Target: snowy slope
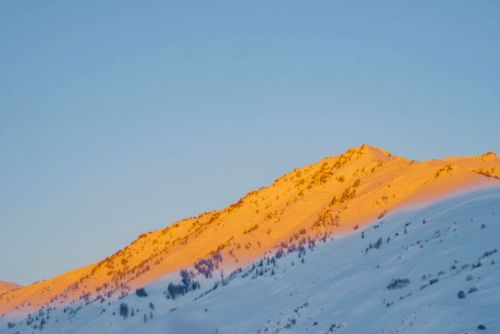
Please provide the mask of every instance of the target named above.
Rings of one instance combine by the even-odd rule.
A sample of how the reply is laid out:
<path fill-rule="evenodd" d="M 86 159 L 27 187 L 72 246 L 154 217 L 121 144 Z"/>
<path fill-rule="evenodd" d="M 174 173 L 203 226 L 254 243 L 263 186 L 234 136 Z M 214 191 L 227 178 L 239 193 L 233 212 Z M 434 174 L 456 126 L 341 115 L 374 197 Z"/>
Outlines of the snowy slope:
<path fill-rule="evenodd" d="M 212 279 L 201 278 L 200 274 L 189 279 L 190 284 L 194 281 L 200 282 L 202 287 L 172 299 L 167 288 L 169 282 L 179 283 L 179 274 L 173 274 L 145 287 L 146 297 L 132 293 L 120 300 L 109 299 L 81 301 L 63 309 L 56 309 L 31 315 L 29 321 L 0 318 L 0 333 L 38 333 L 43 322 L 41 332 L 56 333 L 322 333 L 500 333 L 500 263 L 500 194 L 500 186 L 437 202 L 431 205 L 389 215 L 367 227 L 325 242 L 307 243 L 304 248 L 279 257 L 269 254 L 262 262 L 258 261 L 231 275 L 224 273 L 222 280 L 218 272 Z M 127 312 L 120 313 L 120 304 Z"/>
<path fill-rule="evenodd" d="M 201 261 L 210 266 L 215 265 L 227 270 L 250 263 L 292 239 L 321 238 L 325 235 L 339 235 L 351 231 L 356 227 L 361 228 L 390 212 L 396 212 L 402 207 L 418 203 L 431 203 L 450 195 L 500 183 L 500 157 L 490 152 L 480 156 L 456 157 L 420 162 L 396 156 L 382 149 L 368 145 L 348 149 L 343 153 L 294 170 L 276 179 L 272 184 L 251 192 L 224 209 L 207 212 L 194 217 L 184 219 L 161 229 L 144 233 L 131 243 L 115 253 L 99 261 L 52 278 L 0 293 L 0 317 L 4 314 L 33 312 L 43 307 L 64 306 L 79 300 L 124 295 L 186 267 L 193 266 Z"/>
<path fill-rule="evenodd" d="M 8 291 L 19 288 L 21 286 L 11 282 L 1 281 L 0 282 L 0 293 Z"/>

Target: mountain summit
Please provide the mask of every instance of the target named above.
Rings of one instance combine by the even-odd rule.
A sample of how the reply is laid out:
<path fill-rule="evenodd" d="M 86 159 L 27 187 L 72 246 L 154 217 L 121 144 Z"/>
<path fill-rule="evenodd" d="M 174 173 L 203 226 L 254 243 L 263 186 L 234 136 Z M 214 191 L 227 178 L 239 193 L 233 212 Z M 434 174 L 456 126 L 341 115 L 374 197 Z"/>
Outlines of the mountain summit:
<path fill-rule="evenodd" d="M 195 268 L 201 273 L 211 272 L 214 268 L 235 269 L 274 251 L 284 245 L 291 248 L 305 240 L 309 241 L 347 233 L 382 218 L 388 214 L 409 206 L 423 205 L 454 194 L 500 183 L 500 158 L 493 153 L 475 157 L 456 157 L 420 162 L 395 156 L 384 150 L 366 144 L 348 150 L 342 154 L 325 158 L 316 163 L 296 169 L 282 176 L 269 186 L 251 192 L 233 204 L 222 210 L 213 211 L 179 221 L 163 229 L 142 234 L 127 247 L 99 262 L 72 271 L 52 279 L 13 289 L 0 289 L 0 315 L 16 311 L 30 312 L 41 307 L 57 307 L 79 300 L 95 298 L 119 298 L 134 290 L 184 268 Z"/>

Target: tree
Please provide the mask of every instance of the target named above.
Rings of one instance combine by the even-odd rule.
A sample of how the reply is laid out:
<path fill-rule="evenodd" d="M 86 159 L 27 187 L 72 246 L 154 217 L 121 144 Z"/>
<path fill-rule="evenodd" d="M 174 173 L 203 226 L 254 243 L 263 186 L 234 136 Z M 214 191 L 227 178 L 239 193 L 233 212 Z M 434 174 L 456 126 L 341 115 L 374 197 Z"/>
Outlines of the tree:
<path fill-rule="evenodd" d="M 128 305 L 125 303 L 121 303 L 120 306 L 119 312 L 120 316 L 124 317 L 122 318 L 127 318 L 128 316 Z"/>
<path fill-rule="evenodd" d="M 136 289 L 136 292 L 135 290 L 137 296 L 140 297 L 147 297 L 148 295 L 145 289 L 143 288 L 138 288 L 140 289 Z"/>

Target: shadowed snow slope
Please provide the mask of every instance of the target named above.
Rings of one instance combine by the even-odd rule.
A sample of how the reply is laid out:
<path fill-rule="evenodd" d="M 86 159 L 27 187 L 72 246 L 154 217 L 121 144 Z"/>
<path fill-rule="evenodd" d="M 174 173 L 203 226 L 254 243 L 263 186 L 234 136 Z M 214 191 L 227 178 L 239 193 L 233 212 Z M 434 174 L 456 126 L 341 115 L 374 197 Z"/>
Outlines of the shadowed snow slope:
<path fill-rule="evenodd" d="M 33 315 L 27 323 L 11 323 L 8 331 L 3 323 L 0 333 L 29 333 L 43 323 L 43 331 L 53 333 L 310 333 L 477 333 L 483 325 L 487 332 L 500 333 L 500 255 L 498 251 L 500 235 L 500 187 L 492 187 L 437 202 L 433 204 L 390 214 L 371 225 L 342 237 L 328 238 L 320 242 L 309 242 L 295 249 L 268 255 L 230 274 L 222 272 L 208 279 L 195 275 L 183 277 L 189 282 L 199 281 L 201 286 L 183 294 L 171 295 L 166 283 L 172 281 L 181 286 L 183 281 L 171 275 L 119 300 L 79 302 L 65 308 L 46 311 Z"/>

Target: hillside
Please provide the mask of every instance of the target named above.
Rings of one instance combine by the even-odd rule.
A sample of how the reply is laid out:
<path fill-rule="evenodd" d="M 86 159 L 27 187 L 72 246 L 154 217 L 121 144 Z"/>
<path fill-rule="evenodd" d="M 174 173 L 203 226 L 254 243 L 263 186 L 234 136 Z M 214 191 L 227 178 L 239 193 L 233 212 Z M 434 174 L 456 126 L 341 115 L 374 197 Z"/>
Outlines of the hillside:
<path fill-rule="evenodd" d="M 0 323 L 0 333 L 28 333 L 35 332 L 89 334 L 94 333 L 282 333 L 416 333 L 500 333 L 500 263 L 498 239 L 500 235 L 500 186 L 438 201 L 431 205 L 392 214 L 350 234 L 309 243 L 303 247 L 269 255 L 231 273 L 222 271 L 222 275 L 206 278 L 201 276 L 167 277 L 129 295 L 120 300 L 104 302 L 98 299 L 88 302 L 78 302 L 62 309 L 50 309 L 35 313 L 23 322 Z M 185 282 L 189 285 L 200 284 L 196 289 L 177 295 L 172 293 L 171 286 L 183 286 Z"/>
<path fill-rule="evenodd" d="M 0 282 L 0 294 L 4 292 L 12 290 L 20 287 L 20 286 L 16 284 L 11 282 L 1 281 Z"/>
<path fill-rule="evenodd" d="M 500 159 L 493 152 L 477 157 L 451 158 L 421 162 L 398 157 L 378 148 L 365 145 L 348 150 L 344 153 L 295 170 L 279 178 L 270 186 L 251 192 L 234 204 L 222 210 L 208 212 L 196 217 L 185 219 L 163 229 L 144 234 L 124 249 L 97 263 L 64 274 L 49 280 L 0 293 L 0 314 L 7 314 L 14 310 L 21 315 L 43 307 L 57 307 L 80 301 L 115 299 L 188 266 L 199 274 L 210 276 L 221 269 L 229 271 L 282 248 L 293 248 L 313 240 L 324 239 L 328 236 L 338 236 L 350 231 L 357 230 L 374 221 L 409 205 L 426 205 L 454 193 L 470 191 L 500 182 Z"/>

